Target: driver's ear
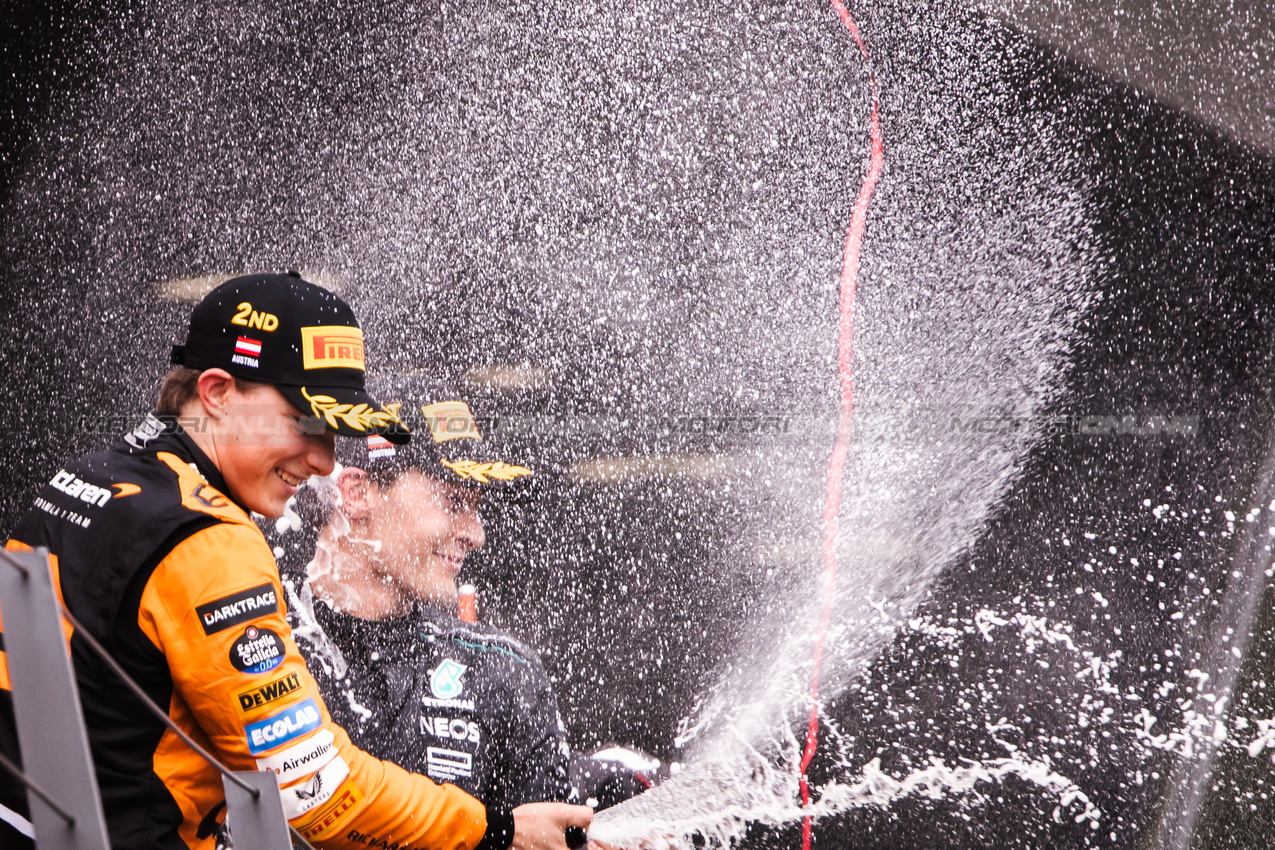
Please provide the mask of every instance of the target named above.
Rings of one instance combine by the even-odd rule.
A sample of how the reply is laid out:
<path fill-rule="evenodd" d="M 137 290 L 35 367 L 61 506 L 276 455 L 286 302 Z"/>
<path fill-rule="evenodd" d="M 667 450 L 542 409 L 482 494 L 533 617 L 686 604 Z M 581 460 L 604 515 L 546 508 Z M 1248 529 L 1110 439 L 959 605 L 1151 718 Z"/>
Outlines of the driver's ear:
<path fill-rule="evenodd" d="M 337 485 L 342 499 L 342 510 L 351 521 L 366 520 L 372 513 L 373 501 L 379 490 L 364 470 L 356 467 L 344 467 L 337 477 Z"/>

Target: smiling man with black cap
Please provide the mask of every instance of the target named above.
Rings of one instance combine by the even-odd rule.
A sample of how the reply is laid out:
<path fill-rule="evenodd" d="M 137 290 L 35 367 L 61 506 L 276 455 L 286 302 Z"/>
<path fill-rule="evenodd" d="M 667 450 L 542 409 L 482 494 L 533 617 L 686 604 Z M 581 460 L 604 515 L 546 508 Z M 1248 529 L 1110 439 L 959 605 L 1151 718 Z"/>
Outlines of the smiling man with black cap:
<path fill-rule="evenodd" d="M 174 369 L 164 381 L 156 411 L 112 449 L 69 463 L 55 474 L 15 531 L 9 547 L 48 547 L 54 560 L 57 586 L 68 608 L 178 724 L 235 770 L 276 771 L 288 820 L 308 841 L 323 846 L 474 849 L 565 848 L 564 829 L 588 825 L 589 809 L 550 803 L 511 810 L 484 806 L 467 794 L 366 755 L 333 720 L 290 635 L 275 559 L 249 512 L 277 517 L 305 479 L 333 471 L 335 435 L 382 438 L 388 445 L 405 444 L 410 436 L 393 408 L 380 406 L 363 388 L 365 345 L 351 309 L 338 297 L 291 274 L 238 277 L 213 290 L 194 310 L 187 342 L 173 351 Z M 148 714 L 73 634 L 71 652 L 113 848 L 211 848 L 224 805 L 220 776 Z"/>
<path fill-rule="evenodd" d="M 394 401 L 413 434 L 411 445 L 397 446 L 378 436 L 344 442 L 337 455 L 344 467 L 327 479 L 314 479 L 298 511 L 310 525 L 302 534 L 280 533 L 281 569 L 298 594 L 290 608 L 299 644 L 334 713 L 357 744 L 408 769 L 463 788 L 490 806 L 511 807 L 534 801 L 566 801 L 573 795 L 568 773 L 569 752 L 551 684 L 535 651 L 504 631 L 457 617 L 458 579 L 468 555 L 486 543 L 479 500 L 520 495 L 535 477 L 530 466 L 514 461 L 482 432 L 469 405 L 452 389 L 411 377 L 373 381 L 379 396 Z"/>

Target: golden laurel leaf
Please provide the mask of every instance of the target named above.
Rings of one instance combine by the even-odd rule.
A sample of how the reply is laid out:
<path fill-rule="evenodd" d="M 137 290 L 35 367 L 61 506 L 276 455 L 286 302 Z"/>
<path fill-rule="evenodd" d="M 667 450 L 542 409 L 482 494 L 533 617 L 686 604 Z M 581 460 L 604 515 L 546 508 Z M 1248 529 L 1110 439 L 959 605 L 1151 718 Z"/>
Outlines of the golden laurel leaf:
<path fill-rule="evenodd" d="M 385 427 L 394 422 L 401 422 L 394 412 L 376 410 L 366 403 L 361 403 L 357 406 L 347 403 L 341 403 L 331 396 L 325 395 L 310 395 L 305 387 L 301 387 L 302 394 L 310 403 L 314 416 L 324 419 L 332 429 L 339 427 L 337 420 L 341 420 L 349 428 L 361 431 L 368 431 L 375 427 Z"/>
<path fill-rule="evenodd" d="M 488 462 L 481 462 L 466 460 L 452 462 L 445 459 L 440 459 L 442 464 L 453 470 L 456 474 L 463 478 L 469 478 L 481 484 L 489 483 L 489 479 L 508 481 L 523 475 L 529 475 L 533 474 L 531 470 L 525 467 L 509 464 L 502 461 Z"/>

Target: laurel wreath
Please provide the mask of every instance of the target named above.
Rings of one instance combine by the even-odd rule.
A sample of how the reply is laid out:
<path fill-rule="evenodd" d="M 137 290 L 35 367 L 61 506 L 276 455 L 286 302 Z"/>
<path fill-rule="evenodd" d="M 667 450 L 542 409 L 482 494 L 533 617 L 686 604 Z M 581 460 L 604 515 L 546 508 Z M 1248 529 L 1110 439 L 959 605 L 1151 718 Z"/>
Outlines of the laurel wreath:
<path fill-rule="evenodd" d="M 403 424 L 397 414 L 398 405 L 394 406 L 394 410 L 377 410 L 364 402 L 357 405 L 339 402 L 329 395 L 310 395 L 303 386 L 301 393 L 310 403 L 314 416 L 325 420 L 330 428 L 338 428 L 337 419 L 343 421 L 347 427 L 361 431 L 368 431 L 374 428 L 388 427 L 392 423 Z"/>
<path fill-rule="evenodd" d="M 440 459 L 442 464 L 451 469 L 462 478 L 469 478 L 481 484 L 489 483 L 489 478 L 504 481 L 511 480 L 519 476 L 532 474 L 531 470 L 525 467 L 509 464 L 502 461 L 490 462 L 480 462 L 468 460 L 462 460 L 453 462 L 445 459 Z"/>

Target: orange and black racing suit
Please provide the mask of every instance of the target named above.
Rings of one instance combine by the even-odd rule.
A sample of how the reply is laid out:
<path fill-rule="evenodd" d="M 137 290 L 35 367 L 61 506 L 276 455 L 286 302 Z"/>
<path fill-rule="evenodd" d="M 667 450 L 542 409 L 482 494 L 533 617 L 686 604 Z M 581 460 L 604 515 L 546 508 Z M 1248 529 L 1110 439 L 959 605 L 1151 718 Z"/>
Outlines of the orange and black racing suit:
<path fill-rule="evenodd" d="M 88 456 L 58 471 L 16 529 L 9 547 L 48 547 L 54 559 L 55 581 L 68 608 L 179 726 L 234 770 L 275 770 L 289 822 L 316 846 L 339 848 L 502 850 L 512 841 L 512 813 L 487 807 L 454 786 L 440 785 L 355 749 L 344 730 L 334 723 L 288 629 L 283 593 L 272 551 L 245 511 L 230 498 L 218 470 L 186 434 L 153 416 L 109 451 Z M 146 709 L 73 633 L 71 653 L 113 850 L 211 848 L 225 807 L 221 777 Z M 0 698 L 0 731 L 13 729 L 10 701 Z M 0 686 L 8 687 L 7 667 L 0 664 Z"/>

